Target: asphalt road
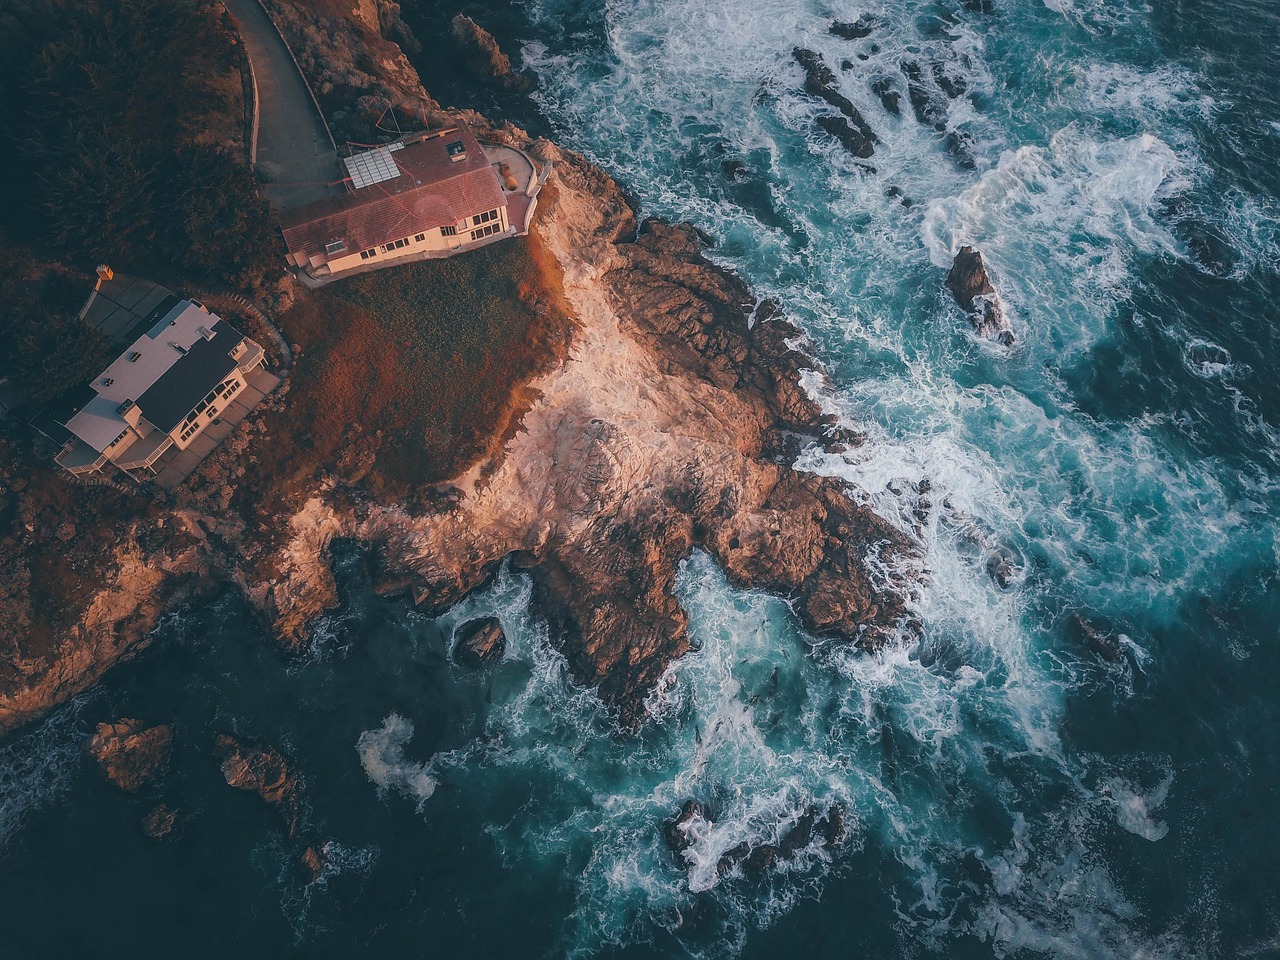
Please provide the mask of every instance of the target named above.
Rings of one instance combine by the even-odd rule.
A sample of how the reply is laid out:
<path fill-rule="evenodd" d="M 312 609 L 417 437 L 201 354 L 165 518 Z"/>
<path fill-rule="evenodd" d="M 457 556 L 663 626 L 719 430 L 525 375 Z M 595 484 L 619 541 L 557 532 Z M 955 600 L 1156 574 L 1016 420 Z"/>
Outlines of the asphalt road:
<path fill-rule="evenodd" d="M 241 37 L 253 66 L 259 93 L 259 136 L 256 168 L 265 195 L 276 209 L 289 209 L 325 196 L 331 191 L 328 186 L 339 178 L 339 168 L 331 141 L 305 83 L 287 48 L 257 0 L 223 0 L 239 25 Z"/>

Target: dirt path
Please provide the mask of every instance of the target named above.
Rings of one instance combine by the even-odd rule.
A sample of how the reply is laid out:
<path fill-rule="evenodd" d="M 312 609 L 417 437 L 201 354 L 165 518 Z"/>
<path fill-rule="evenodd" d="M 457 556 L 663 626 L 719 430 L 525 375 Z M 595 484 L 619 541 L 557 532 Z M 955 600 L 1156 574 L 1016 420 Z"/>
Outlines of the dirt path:
<path fill-rule="evenodd" d="M 259 99 L 260 122 L 256 168 L 265 194 L 276 209 L 292 208 L 325 196 L 339 174 L 332 141 L 302 76 L 281 37 L 257 0 L 225 0 L 225 5 L 236 20 L 256 77 Z"/>

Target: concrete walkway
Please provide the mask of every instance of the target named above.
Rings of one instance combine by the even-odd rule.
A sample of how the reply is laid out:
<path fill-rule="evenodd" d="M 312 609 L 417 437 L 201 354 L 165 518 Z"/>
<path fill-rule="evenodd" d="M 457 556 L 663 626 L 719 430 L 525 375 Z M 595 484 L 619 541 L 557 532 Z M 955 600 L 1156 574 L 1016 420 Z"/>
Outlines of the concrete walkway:
<path fill-rule="evenodd" d="M 257 152 L 257 170 L 265 196 L 278 210 L 299 206 L 330 194 L 330 185 L 340 177 L 332 140 L 290 51 L 258 0 L 224 0 L 226 7 L 238 23 L 240 34 L 253 67 L 259 94 L 259 134 Z"/>

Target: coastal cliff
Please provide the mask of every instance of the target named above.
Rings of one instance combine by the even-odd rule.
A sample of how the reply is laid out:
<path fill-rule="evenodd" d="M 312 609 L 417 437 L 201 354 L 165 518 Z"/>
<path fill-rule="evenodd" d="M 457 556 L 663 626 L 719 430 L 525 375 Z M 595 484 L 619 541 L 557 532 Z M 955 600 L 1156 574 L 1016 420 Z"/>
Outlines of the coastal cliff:
<path fill-rule="evenodd" d="M 857 437 L 837 428 L 799 384 L 814 362 L 796 348 L 802 334 L 731 274 L 705 259 L 706 239 L 687 226 L 641 222 L 612 178 L 577 155 L 472 114 L 466 118 L 489 138 L 523 147 L 554 168 L 530 239 L 543 284 L 571 318 L 560 337 L 539 341 L 532 379 L 509 387 L 523 396 L 519 415 L 480 459 L 454 478 L 412 498 L 370 496 L 366 486 L 352 485 L 336 463 L 271 515 L 236 513 L 234 456 L 248 444 L 216 454 L 207 470 L 226 474 L 221 494 L 190 498 L 161 519 L 175 537 L 126 538 L 114 573 L 90 599 L 78 625 L 54 651 L 0 688 L 0 730 L 10 729 L 90 686 L 108 667 L 144 647 L 158 615 L 175 601 L 222 581 L 238 586 L 288 644 L 304 642 L 310 622 L 338 601 L 328 549 L 335 537 L 365 543 L 375 557 L 384 592 L 407 592 L 426 611 L 442 611 L 486 581 L 506 558 L 530 572 L 537 606 L 578 682 L 595 689 L 625 726 L 643 722 L 646 698 L 689 647 L 686 615 L 673 595 L 678 563 L 698 548 L 712 555 L 737 587 L 766 590 L 788 599 L 807 631 L 873 649 L 911 626 L 910 597 L 919 569 L 914 545 L 840 481 L 798 472 L 789 465 L 807 444 L 856 444 Z M 280 419 L 297 415 L 297 396 L 276 401 Z M 378 468 L 371 457 L 359 476 Z"/>
<path fill-rule="evenodd" d="M 453 481 L 448 509 L 413 515 L 398 505 L 366 503 L 344 512 L 315 497 L 293 519 L 294 536 L 280 553 L 280 577 L 251 591 L 284 636 L 298 637 L 316 614 L 335 601 L 326 550 L 336 535 L 372 544 L 382 570 L 427 609 L 443 610 L 487 579 L 506 556 L 530 570 L 538 605 L 578 681 L 595 688 L 628 724 L 642 720 L 644 700 L 673 661 L 688 651 L 687 619 L 672 593 L 678 562 L 698 547 L 711 553 L 738 587 L 764 589 L 789 598 L 808 631 L 876 647 L 905 622 L 913 546 L 838 481 L 795 472 L 785 454 L 802 442 L 821 442 L 834 428 L 799 386 L 799 373 L 813 362 L 789 345 L 800 332 L 754 300 L 742 282 L 706 261 L 694 230 L 649 222 L 640 227 L 613 180 L 580 158 L 543 143 L 535 148 L 556 166 L 558 180 L 539 220 L 538 234 L 563 271 L 563 293 L 577 315 L 568 354 L 557 368 L 532 381 L 537 399 L 502 452 Z M 897 570 L 904 578 L 895 584 L 878 581 L 872 570 Z"/>

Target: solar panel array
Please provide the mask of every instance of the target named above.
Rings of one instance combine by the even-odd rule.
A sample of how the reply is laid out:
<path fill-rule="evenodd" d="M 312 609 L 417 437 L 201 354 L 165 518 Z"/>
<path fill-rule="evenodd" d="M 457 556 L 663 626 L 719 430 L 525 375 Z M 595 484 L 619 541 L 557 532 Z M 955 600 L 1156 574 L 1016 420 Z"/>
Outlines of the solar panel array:
<path fill-rule="evenodd" d="M 387 147 L 378 147 L 343 159 L 354 188 L 359 189 L 396 178 L 402 173 Z"/>

